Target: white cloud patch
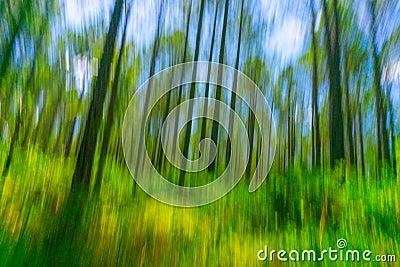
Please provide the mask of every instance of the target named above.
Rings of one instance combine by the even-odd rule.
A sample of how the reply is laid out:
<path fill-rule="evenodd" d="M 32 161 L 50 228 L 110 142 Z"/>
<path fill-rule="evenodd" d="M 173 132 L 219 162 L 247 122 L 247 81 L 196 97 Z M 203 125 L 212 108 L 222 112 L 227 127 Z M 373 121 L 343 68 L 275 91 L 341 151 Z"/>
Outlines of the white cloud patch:
<path fill-rule="evenodd" d="M 278 56 L 285 58 L 292 58 L 297 56 L 302 52 L 305 35 L 304 28 L 302 27 L 303 21 L 294 17 L 289 17 L 283 21 L 283 22 L 274 32 L 268 39 L 266 45 L 266 50 L 272 50 L 277 53 Z"/>

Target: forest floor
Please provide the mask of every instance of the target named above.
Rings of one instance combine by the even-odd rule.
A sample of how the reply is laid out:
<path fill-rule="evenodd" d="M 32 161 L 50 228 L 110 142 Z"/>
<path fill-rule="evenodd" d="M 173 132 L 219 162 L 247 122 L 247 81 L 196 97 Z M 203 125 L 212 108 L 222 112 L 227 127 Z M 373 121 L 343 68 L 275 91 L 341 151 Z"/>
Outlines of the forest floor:
<path fill-rule="evenodd" d="M 347 242 L 347 249 L 372 251 L 372 255 L 396 255 L 400 259 L 400 183 L 387 174 L 379 183 L 350 174 L 345 182 L 339 182 L 334 173 L 312 173 L 296 169 L 290 176 L 271 174 L 267 181 L 254 193 L 248 193 L 248 181 L 242 180 L 227 196 L 216 202 L 199 208 L 178 208 L 169 206 L 152 199 L 139 188 L 134 191 L 134 181 L 127 170 L 115 164 L 108 163 L 105 169 L 105 176 L 99 199 L 89 199 L 71 246 L 64 249 L 66 253 L 58 262 L 48 263 L 45 258 L 45 247 L 57 227 L 56 222 L 68 196 L 74 164 L 71 160 L 56 156 L 50 156 L 33 149 L 26 151 L 16 150 L 8 175 L 3 180 L 4 186 L 0 201 L 0 266 L 41 266 L 45 265 L 60 266 L 68 265 L 91 266 L 253 266 L 265 264 L 257 258 L 258 252 L 268 246 L 268 250 L 314 250 L 319 252 L 330 247 L 337 250 L 337 241 L 344 238 Z M 333 263 L 326 258 L 320 265 L 333 266 L 355 266 L 361 263 L 338 261 Z M 0 147 L 0 162 L 4 164 L 7 148 Z M 314 266 L 316 262 L 303 262 L 302 265 Z M 280 262 L 275 259 L 272 264 L 279 267 Z M 395 262 L 383 266 L 397 266 Z"/>

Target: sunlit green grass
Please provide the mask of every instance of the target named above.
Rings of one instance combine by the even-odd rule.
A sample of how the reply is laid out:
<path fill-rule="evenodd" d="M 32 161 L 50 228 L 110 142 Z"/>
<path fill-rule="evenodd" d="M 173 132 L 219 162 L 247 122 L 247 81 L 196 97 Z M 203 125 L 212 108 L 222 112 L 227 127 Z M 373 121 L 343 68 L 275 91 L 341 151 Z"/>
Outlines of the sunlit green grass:
<path fill-rule="evenodd" d="M 100 199 L 91 199 L 84 211 L 83 221 L 71 247 L 64 250 L 70 250 L 72 254 L 54 264 L 77 264 L 87 266 L 109 266 L 117 264 L 123 266 L 250 266 L 265 264 L 257 260 L 257 252 L 266 245 L 271 249 L 299 250 L 310 249 L 320 250 L 335 247 L 338 238 L 346 238 L 351 249 L 370 250 L 375 254 L 396 254 L 400 258 L 400 184 L 390 177 L 378 184 L 368 179 L 348 177 L 345 183 L 340 182 L 334 173 L 324 175 L 297 170 L 289 176 L 272 174 L 259 190 L 250 194 L 247 189 L 248 181 L 242 180 L 234 190 L 221 200 L 200 208 L 175 208 L 158 202 L 149 197 L 139 188 L 134 189 L 134 183 L 128 171 L 117 165 L 108 163 L 105 169 L 105 176 Z M 57 227 L 56 220 L 65 203 L 71 180 L 74 162 L 54 155 L 46 155 L 34 149 L 26 151 L 17 151 L 4 185 L 0 209 L 0 266 L 53 265 L 45 260 L 45 247 L 51 235 Z M 0 162 L 4 162 L 6 149 L 2 146 Z M 325 260 L 324 264 L 330 266 L 334 264 Z M 342 262 L 336 265 L 346 265 Z"/>

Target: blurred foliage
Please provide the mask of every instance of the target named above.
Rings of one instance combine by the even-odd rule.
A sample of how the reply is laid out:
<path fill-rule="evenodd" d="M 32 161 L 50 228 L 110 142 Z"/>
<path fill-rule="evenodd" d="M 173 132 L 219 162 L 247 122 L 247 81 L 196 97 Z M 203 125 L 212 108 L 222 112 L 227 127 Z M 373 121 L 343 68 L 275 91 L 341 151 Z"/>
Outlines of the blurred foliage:
<path fill-rule="evenodd" d="M 400 154 L 398 143 L 400 89 L 400 2 L 395 0 L 349 0 L 259 1 L 153 0 L 149 1 L 5 0 L 0 2 L 0 171 L 0 266 L 7 266 L 107 266 L 111 265 L 134 266 L 257 266 L 257 251 L 267 245 L 272 248 L 321 249 L 335 246 L 338 238 L 345 238 L 351 248 L 399 256 L 400 218 L 398 161 Z M 136 186 L 126 167 L 122 150 L 121 131 L 125 111 L 135 90 L 152 75 L 163 69 L 193 59 L 219 62 L 236 67 L 248 76 L 260 87 L 272 109 L 277 128 L 277 150 L 273 167 L 266 183 L 256 193 L 248 194 L 247 187 L 259 156 L 259 130 L 247 105 L 223 88 L 220 99 L 233 107 L 254 139 L 248 172 L 238 186 L 223 199 L 201 208 L 189 209 L 173 208 L 153 200 Z M 213 85 L 177 87 L 154 107 L 144 142 L 158 170 L 172 182 L 192 186 L 202 185 L 213 180 L 225 170 L 225 152 L 229 150 L 227 134 L 221 129 L 214 138 L 218 146 L 217 167 L 195 174 L 184 175 L 167 161 L 160 146 L 160 128 L 170 110 L 190 97 L 192 87 L 196 96 L 216 97 L 220 88 Z M 182 131 L 189 137 L 188 158 L 195 158 L 199 155 L 194 140 L 212 136 L 212 123 L 196 119 L 189 130 Z M 93 123 L 97 127 L 93 137 L 85 135 L 85 129 Z M 76 175 L 86 164 L 91 166 L 89 175 Z M 343 143 L 333 139 L 333 130 L 343 134 Z M 111 71 L 109 77 L 99 76 L 99 69 Z M 89 153 L 93 161 L 78 157 L 83 152 Z M 344 152 L 338 157 L 331 151 L 340 147 Z M 84 144 L 94 144 L 94 150 L 84 151 Z M 182 133 L 178 142 L 184 147 L 186 139 Z M 115 3 L 124 3 L 119 15 Z M 74 190 L 76 182 L 82 182 L 82 188 Z M 126 43 L 121 42 L 126 25 Z M 332 93 L 340 93 L 340 97 L 332 99 Z M 90 110 L 101 110 L 90 117 Z M 342 123 L 333 113 L 343 116 Z"/>

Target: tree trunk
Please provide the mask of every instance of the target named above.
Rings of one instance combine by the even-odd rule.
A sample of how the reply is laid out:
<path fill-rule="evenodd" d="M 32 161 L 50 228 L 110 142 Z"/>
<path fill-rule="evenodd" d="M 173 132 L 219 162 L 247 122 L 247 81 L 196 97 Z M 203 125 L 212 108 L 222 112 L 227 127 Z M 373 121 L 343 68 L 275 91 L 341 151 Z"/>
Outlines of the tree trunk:
<path fill-rule="evenodd" d="M 72 183 L 72 191 L 78 188 L 78 185 L 80 184 L 88 189 L 90 184 L 90 180 L 96 147 L 98 132 L 100 126 L 101 116 L 103 113 L 103 105 L 110 77 L 110 72 L 114 51 L 115 41 L 122 12 L 123 4 L 123 0 L 117 0 L 114 9 L 108 33 L 106 39 L 100 64 L 98 79 L 97 79 L 90 106 L 87 120 L 82 142 L 80 146 L 77 162 L 74 173 Z"/>
<path fill-rule="evenodd" d="M 361 167 L 362 176 L 365 177 L 365 163 L 364 150 L 363 131 L 363 124 L 361 112 L 361 102 L 360 97 L 361 83 L 359 79 L 357 86 L 357 102 L 358 124 L 358 132 L 360 148 L 360 156 L 359 154 Z"/>
<path fill-rule="evenodd" d="M 208 60 L 210 62 L 212 62 L 212 59 L 215 41 L 216 25 L 217 20 L 218 4 L 216 4 L 215 12 L 214 16 L 213 29 L 212 33 L 211 42 L 210 52 Z M 202 120 L 201 125 L 201 131 L 200 140 L 203 140 L 206 136 L 207 126 L 207 122 L 206 120 Z M 205 98 L 209 98 L 210 84 L 208 83 L 206 84 L 205 93 Z M 208 106 L 204 102 L 203 111 L 204 117 L 208 112 Z M 207 76 L 209 81 L 211 74 L 211 66 L 208 70 Z"/>
<path fill-rule="evenodd" d="M 198 61 L 199 55 L 200 42 L 201 34 L 203 23 L 203 16 L 204 10 L 205 0 L 201 0 L 200 9 L 199 19 L 197 29 L 196 43 L 195 48 L 194 61 Z M 192 128 L 192 120 L 191 120 L 186 124 L 186 129 L 184 141 L 183 154 L 186 157 L 188 157 L 189 147 L 190 143 L 190 139 Z M 185 180 L 185 170 L 180 170 L 179 185 L 183 187 Z M 193 82 L 190 87 L 189 99 L 193 99 L 195 94 L 195 90 L 196 86 Z M 188 111 L 188 118 L 191 118 L 193 113 L 193 105 L 190 105 Z M 195 79 L 197 67 L 195 67 L 193 71 L 192 78 L 193 81 Z M 183 163 L 183 169 L 184 169 L 185 165 Z"/>
<path fill-rule="evenodd" d="M 347 57 L 345 57 L 344 62 L 344 88 L 345 98 L 346 104 L 345 102 L 346 112 L 346 122 L 347 138 L 348 160 L 348 165 L 352 167 L 355 163 L 354 143 L 353 139 L 352 130 L 352 114 L 350 106 L 349 84 L 349 75 L 348 62 Z"/>
<path fill-rule="evenodd" d="M 115 102 L 117 96 L 118 86 L 120 75 L 122 58 L 123 58 L 126 40 L 126 33 L 130 11 L 130 7 L 129 9 L 127 15 L 123 32 L 122 43 L 120 48 L 120 52 L 118 58 L 115 71 L 114 79 L 111 91 L 110 102 L 108 108 L 105 128 L 104 129 L 104 134 L 101 146 L 100 155 L 97 173 L 94 186 L 94 194 L 97 195 L 100 193 L 102 176 L 107 155 L 107 150 L 109 145 L 111 130 L 113 123 L 114 118 Z"/>
<path fill-rule="evenodd" d="M 15 127 L 11 141 L 9 151 L 7 155 L 7 156 L 4 167 L 3 168 L 2 176 L 0 179 L 5 179 L 8 173 L 11 162 L 14 152 L 18 140 L 18 136 L 21 122 L 21 103 L 17 108 L 17 114 L 15 122 Z M 1 193 L 3 189 L 3 188 L 1 186 L 0 191 Z"/>
<path fill-rule="evenodd" d="M 227 0 L 225 3 L 223 22 L 223 26 L 222 31 L 220 48 L 219 63 L 223 64 L 224 59 L 225 55 L 225 47 L 227 28 L 227 20 L 229 8 L 229 1 Z M 217 121 L 219 117 L 219 112 L 220 112 L 218 103 L 216 104 L 214 113 L 213 118 L 211 135 L 211 139 L 217 144 L 218 144 L 219 125 Z M 222 91 L 222 87 L 217 85 L 216 90 L 216 95 L 215 99 L 221 101 Z M 213 171 L 214 171 L 217 163 L 218 156 L 216 156 L 215 160 L 211 163 L 208 169 L 208 170 Z M 218 74 L 217 81 L 221 81 L 222 79 L 222 75 L 221 71 L 218 71 Z"/>
<path fill-rule="evenodd" d="M 392 167 L 395 180 L 397 177 L 397 158 L 396 145 L 395 126 L 395 114 L 393 109 L 393 105 L 390 99 L 391 99 L 391 91 L 389 88 L 387 91 L 388 106 L 390 119 L 389 123 L 391 135 L 392 158 Z"/>
<path fill-rule="evenodd" d="M 155 72 L 156 57 L 158 53 L 160 42 L 160 38 L 161 21 L 163 9 L 165 1 L 163 0 L 161 4 L 161 7 L 158 16 L 157 22 L 156 37 L 154 46 L 152 52 L 150 67 L 149 78 L 153 76 Z M 144 132 L 146 131 L 140 131 L 138 152 L 139 151 L 143 150 L 142 149 L 144 139 Z M 140 157 L 137 157 L 135 170 L 134 177 L 137 177 L 139 169 L 139 167 L 142 163 Z M 147 90 L 146 95 L 144 106 L 144 109 L 147 110 L 148 106 L 148 103 L 150 99 L 150 90 Z M 145 118 L 143 118 L 141 127 L 144 128 L 146 124 L 146 122 Z M 134 195 L 136 191 L 136 183 L 134 183 Z M 146 115 L 146 110 L 142 113 Z M 151 88 L 151 85 L 149 84 L 148 88 Z"/>
<path fill-rule="evenodd" d="M 58 96 L 55 105 L 49 115 L 50 115 L 50 120 L 48 124 L 46 126 L 46 133 L 43 134 L 43 138 L 41 142 L 40 141 L 40 146 L 43 151 L 48 151 L 49 149 L 49 142 L 52 134 L 56 119 L 58 109 L 62 107 L 59 106 L 62 104 L 62 91 L 60 92 L 58 92 Z"/>
<path fill-rule="evenodd" d="M 377 143 L 377 178 L 381 177 L 380 176 L 380 169 L 383 159 L 386 163 L 390 162 L 389 145 L 389 141 L 388 134 L 386 129 L 387 123 L 387 115 L 386 106 L 384 103 L 384 99 L 382 95 L 381 80 L 382 76 L 381 69 L 381 64 L 377 49 L 376 38 L 377 40 L 376 19 L 376 2 L 372 0 L 370 2 L 371 25 L 372 39 L 373 60 L 374 80 L 375 104 L 375 127 Z"/>
<path fill-rule="evenodd" d="M 3 78 L 5 75 L 8 68 L 10 64 L 14 46 L 16 42 L 18 35 L 23 27 L 26 21 L 26 18 L 30 16 L 31 15 L 32 5 L 32 1 L 30 0 L 23 0 L 21 6 L 19 10 L 19 15 L 18 22 L 13 21 L 12 24 L 13 24 L 11 36 L 10 40 L 6 45 L 3 51 L 1 52 L 3 53 L 0 68 L 0 87 L 2 87 Z M 9 11 L 11 16 L 12 16 L 11 12 L 11 8 Z"/>
<path fill-rule="evenodd" d="M 90 107 L 82 142 L 79 150 L 78 159 L 74 173 L 70 192 L 66 201 L 66 205 L 57 219 L 58 228 L 52 237 L 47 247 L 47 252 L 49 263 L 58 262 L 61 266 L 60 259 L 65 259 L 72 260 L 71 256 L 78 252 L 79 247 L 75 246 L 73 242 L 76 230 L 81 223 L 82 216 L 86 206 L 89 191 L 91 170 L 93 165 L 94 155 L 98 131 L 100 124 L 101 115 L 103 112 L 103 104 L 110 76 L 110 70 L 118 27 L 122 12 L 123 0 L 117 0 L 114 8 L 108 33 L 106 39 L 100 66 L 98 79 L 96 83 L 92 101 Z M 71 266 L 71 261 L 67 263 Z"/>
<path fill-rule="evenodd" d="M 345 158 L 344 149 L 344 139 L 342 105 L 342 95 L 340 83 L 341 79 L 340 70 L 339 27 L 338 21 L 337 0 L 333 0 L 332 29 L 330 25 L 330 17 L 328 14 L 328 8 L 325 0 L 323 2 L 323 9 L 325 20 L 325 30 L 327 39 L 325 42 L 327 48 L 329 72 L 329 122 L 330 144 L 330 164 L 331 168 L 335 167 L 337 161 L 343 160 Z"/>
<path fill-rule="evenodd" d="M 312 9 L 312 24 L 311 29 L 312 39 L 313 61 L 312 84 L 312 155 L 313 167 L 316 168 L 320 167 L 321 163 L 321 146 L 320 129 L 318 103 L 318 73 L 317 44 L 317 40 L 315 31 L 316 21 L 316 15 L 313 6 Z"/>
<path fill-rule="evenodd" d="M 239 26 L 239 30 L 237 48 L 236 60 L 235 65 L 235 69 L 238 70 L 239 66 L 241 48 L 242 30 L 243 24 L 242 26 L 243 20 L 243 12 L 244 0 L 242 0 L 241 5 L 240 17 Z M 230 107 L 232 111 L 235 111 L 236 107 L 236 90 L 238 85 L 237 82 L 237 72 L 235 72 L 233 82 L 231 96 L 231 100 Z M 228 130 L 231 134 L 233 131 L 234 117 L 233 113 L 231 113 L 229 119 Z M 226 150 L 225 161 L 228 162 L 230 157 L 231 149 L 231 142 L 228 141 Z"/>
<path fill-rule="evenodd" d="M 65 146 L 65 151 L 64 153 L 65 157 L 69 157 L 70 155 L 73 141 L 73 137 L 75 132 L 75 129 L 77 121 L 78 114 L 77 113 L 74 117 L 73 121 L 70 124 L 67 130 L 67 135 L 66 133 L 67 138 Z M 85 89 L 84 87 L 79 97 L 77 111 L 78 113 L 81 106 Z"/>

